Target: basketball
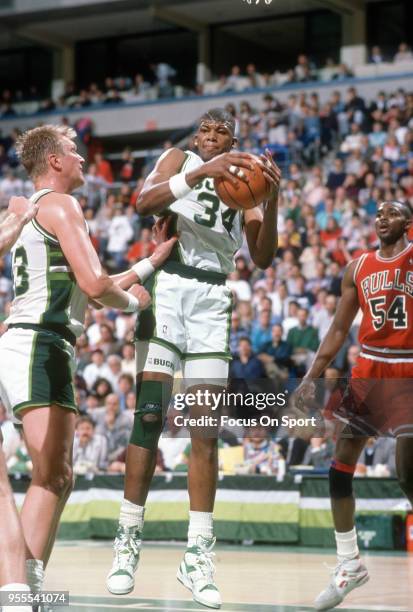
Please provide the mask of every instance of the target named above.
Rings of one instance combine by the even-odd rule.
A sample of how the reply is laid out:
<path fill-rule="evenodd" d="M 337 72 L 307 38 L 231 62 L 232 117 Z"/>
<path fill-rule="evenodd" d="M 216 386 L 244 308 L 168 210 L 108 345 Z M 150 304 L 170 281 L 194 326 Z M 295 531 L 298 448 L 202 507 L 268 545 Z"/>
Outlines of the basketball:
<path fill-rule="evenodd" d="M 260 165 L 260 159 L 254 155 L 250 155 L 254 163 L 253 169 L 242 168 L 242 170 L 248 177 L 248 183 L 240 179 L 234 184 L 225 178 L 218 178 L 214 180 L 215 191 L 223 202 L 229 207 L 236 210 L 253 208 L 261 204 L 268 197 L 270 186 L 268 182 L 265 178 Z"/>

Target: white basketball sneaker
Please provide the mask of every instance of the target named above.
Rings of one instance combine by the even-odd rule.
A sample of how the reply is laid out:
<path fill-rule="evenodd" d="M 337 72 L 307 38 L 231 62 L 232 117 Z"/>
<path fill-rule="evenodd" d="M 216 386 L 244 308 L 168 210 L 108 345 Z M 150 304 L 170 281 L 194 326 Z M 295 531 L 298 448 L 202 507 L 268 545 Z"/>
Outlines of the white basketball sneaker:
<path fill-rule="evenodd" d="M 349 560 L 345 560 L 339 563 L 333 570 L 330 582 L 326 589 L 320 593 L 316 600 L 314 605 L 316 610 L 321 611 L 333 608 L 342 603 L 346 595 L 354 589 L 361 586 L 366 583 L 369 579 L 367 568 L 362 564 L 360 558 Z"/>
<path fill-rule="evenodd" d="M 140 550 L 142 542 L 140 538 L 140 532 L 136 528 L 130 529 L 119 525 L 117 535 L 114 544 L 114 555 L 113 564 L 106 580 L 107 589 L 113 594 L 118 595 L 129 594 L 134 588 L 134 584 L 135 580 L 134 575 L 136 571 L 139 560 Z"/>
<path fill-rule="evenodd" d="M 212 551 L 216 538 L 208 539 L 198 535 L 196 546 L 188 547 L 177 573 L 177 579 L 187 588 L 192 592 L 195 601 L 205 606 L 217 609 L 221 607 L 221 599 L 219 591 L 214 581 L 214 577 L 215 569 L 213 561 L 214 554 Z"/>

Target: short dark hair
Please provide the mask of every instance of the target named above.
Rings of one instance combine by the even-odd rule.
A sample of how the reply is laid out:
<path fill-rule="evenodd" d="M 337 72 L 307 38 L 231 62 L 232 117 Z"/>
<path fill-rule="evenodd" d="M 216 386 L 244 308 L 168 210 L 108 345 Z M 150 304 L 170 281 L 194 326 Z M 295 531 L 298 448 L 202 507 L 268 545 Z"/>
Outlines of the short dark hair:
<path fill-rule="evenodd" d="M 385 204 L 391 204 L 401 208 L 404 215 L 407 220 L 411 220 L 412 218 L 412 210 L 409 204 L 409 203 L 403 201 L 395 200 L 383 200 L 385 201 L 380 202 L 379 206 Z"/>
<path fill-rule="evenodd" d="M 208 111 L 202 115 L 199 121 L 198 126 L 199 127 L 203 121 L 212 121 L 225 124 L 234 136 L 236 123 L 234 118 L 230 112 L 223 108 L 213 108 Z"/>
<path fill-rule="evenodd" d="M 91 417 L 87 415 L 82 415 L 84 416 L 79 417 L 76 423 L 76 429 L 80 424 L 84 423 L 88 423 L 94 428 L 96 427 L 96 423 L 95 422 Z"/>

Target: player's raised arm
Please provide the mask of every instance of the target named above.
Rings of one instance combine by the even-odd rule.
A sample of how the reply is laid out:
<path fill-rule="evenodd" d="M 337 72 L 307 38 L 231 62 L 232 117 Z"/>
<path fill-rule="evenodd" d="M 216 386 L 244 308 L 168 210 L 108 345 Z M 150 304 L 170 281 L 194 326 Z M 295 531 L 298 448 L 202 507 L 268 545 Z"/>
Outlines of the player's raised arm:
<path fill-rule="evenodd" d="M 253 261 L 259 268 L 264 269 L 270 266 L 272 262 L 278 247 L 277 217 L 279 188 L 281 177 L 281 172 L 277 165 L 273 161 L 271 153 L 267 150 L 265 155 L 261 156 L 263 163 L 263 172 L 266 179 L 271 185 L 271 189 L 269 197 L 264 207 L 264 215 L 259 208 L 255 208 L 244 211 L 245 229 L 248 246 Z"/>
<path fill-rule="evenodd" d="M 162 211 L 175 201 L 186 196 L 200 181 L 208 177 L 213 178 L 224 177 L 236 184 L 236 177 L 243 179 L 242 173 L 235 175 L 234 169 L 243 168 L 252 168 L 250 155 L 246 153 L 234 152 L 223 153 L 206 162 L 196 169 L 186 173 L 180 171 L 185 159 L 185 153 L 179 149 L 173 148 L 165 152 L 159 159 L 154 169 L 147 178 L 137 200 L 137 210 L 142 216 L 156 214 Z"/>
<path fill-rule="evenodd" d="M 83 215 L 78 202 L 72 197 L 64 194 L 54 193 L 53 200 L 48 207 L 48 218 L 51 229 L 58 239 L 63 252 L 69 263 L 80 289 L 90 298 L 99 302 L 105 306 L 111 307 L 132 312 L 138 310 L 139 306 L 144 307 L 149 305 L 140 303 L 135 296 L 127 293 L 118 287 L 103 270 L 98 257 L 87 232 Z"/>
<path fill-rule="evenodd" d="M 36 216 L 38 209 L 38 205 L 23 197 L 19 197 L 13 196 L 10 200 L 7 212 L 7 216 L 0 226 L 0 256 L 3 256 L 13 246 L 21 232 L 25 224 Z"/>

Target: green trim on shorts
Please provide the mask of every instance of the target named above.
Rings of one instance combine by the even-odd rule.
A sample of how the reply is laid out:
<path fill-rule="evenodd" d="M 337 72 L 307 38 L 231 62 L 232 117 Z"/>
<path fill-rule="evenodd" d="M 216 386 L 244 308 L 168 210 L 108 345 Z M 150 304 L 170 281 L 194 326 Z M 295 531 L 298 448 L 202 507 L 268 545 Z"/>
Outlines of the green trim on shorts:
<path fill-rule="evenodd" d="M 227 352 L 207 352 L 203 353 L 184 353 L 182 359 L 186 361 L 192 360 L 203 359 L 214 359 L 212 358 L 220 359 L 226 361 L 231 361 L 233 356 Z"/>
<path fill-rule="evenodd" d="M 29 386 L 28 384 L 30 398 L 31 396 L 32 398 L 32 381 L 33 363 L 36 344 L 38 332 L 36 331 L 33 337 L 32 345 L 31 350 L 29 366 Z"/>
<path fill-rule="evenodd" d="M 227 312 L 227 326 L 226 335 L 225 348 L 225 352 L 230 353 L 230 343 L 229 345 L 230 339 L 231 323 L 233 308 L 234 297 L 231 291 L 230 302 L 230 303 L 228 308 L 226 312 Z"/>
<path fill-rule="evenodd" d="M 226 279 L 226 275 L 218 272 L 202 269 L 187 265 L 177 261 L 168 260 L 159 268 L 169 274 L 175 274 L 188 279 L 194 279 L 200 282 L 205 282 L 217 285 L 225 285 Z"/>
<path fill-rule="evenodd" d="M 175 345 L 163 339 L 156 337 L 154 337 L 149 340 L 150 344 L 151 343 L 157 344 L 166 348 L 174 352 L 178 355 L 180 359 L 183 359 L 183 354 L 181 350 Z"/>
<path fill-rule="evenodd" d="M 151 340 L 156 328 L 156 318 L 155 314 L 156 300 L 155 290 L 158 276 L 161 270 L 157 269 L 154 274 L 150 275 L 143 285 L 150 295 L 151 295 L 152 301 L 151 305 L 146 309 L 139 313 L 136 326 L 134 340 L 137 341 L 147 341 Z"/>
<path fill-rule="evenodd" d="M 35 403 L 29 400 L 29 401 L 22 402 L 13 407 L 13 412 L 16 417 L 20 411 L 26 408 L 33 408 L 50 407 L 51 405 L 55 405 L 62 408 L 71 410 L 78 414 L 80 409 L 74 404 L 63 404 L 52 400 L 49 404 L 41 403 Z"/>

